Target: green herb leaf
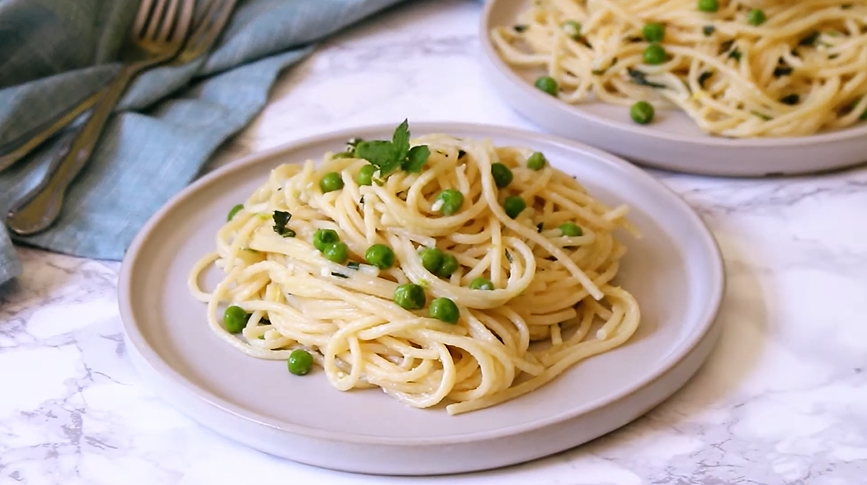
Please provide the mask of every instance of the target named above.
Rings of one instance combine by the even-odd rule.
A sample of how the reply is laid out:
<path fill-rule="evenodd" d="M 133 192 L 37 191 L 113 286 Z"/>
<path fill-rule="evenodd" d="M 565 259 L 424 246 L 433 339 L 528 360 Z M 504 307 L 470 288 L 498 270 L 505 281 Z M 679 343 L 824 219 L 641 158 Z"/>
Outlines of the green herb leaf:
<path fill-rule="evenodd" d="M 395 170 L 400 165 L 393 142 L 382 140 L 373 140 L 371 141 L 364 141 L 359 143 L 356 148 L 356 155 L 360 158 L 365 159 L 373 165 L 379 168 L 381 176 L 385 176 Z"/>
<path fill-rule="evenodd" d="M 355 150 L 356 157 L 366 160 L 379 169 L 380 177 L 386 177 L 398 168 L 402 168 L 409 172 L 419 172 L 426 162 L 430 154 L 428 146 L 417 146 L 410 149 L 410 133 L 406 119 L 396 128 L 391 141 L 381 140 L 361 141 L 357 143 Z"/>
<path fill-rule="evenodd" d="M 358 270 L 360 267 L 360 263 L 353 261 L 349 261 L 351 262 L 347 263 L 347 267 L 354 270 Z"/>
<path fill-rule="evenodd" d="M 273 227 L 274 232 L 284 237 L 295 237 L 296 235 L 295 231 L 291 229 L 286 227 L 287 224 L 291 218 L 292 214 L 288 212 L 278 210 L 273 212 L 273 219 L 275 223 Z"/>
<path fill-rule="evenodd" d="M 394 133 L 392 142 L 396 149 L 396 157 L 401 163 L 408 154 L 410 147 L 409 141 L 410 139 L 410 133 L 408 127 L 408 121 L 406 118 L 396 129 Z"/>
<path fill-rule="evenodd" d="M 425 145 L 419 145 L 421 146 L 416 146 L 409 150 L 407 158 L 402 165 L 404 171 L 412 173 L 419 173 L 427 161 L 430 155 L 430 149 Z"/>

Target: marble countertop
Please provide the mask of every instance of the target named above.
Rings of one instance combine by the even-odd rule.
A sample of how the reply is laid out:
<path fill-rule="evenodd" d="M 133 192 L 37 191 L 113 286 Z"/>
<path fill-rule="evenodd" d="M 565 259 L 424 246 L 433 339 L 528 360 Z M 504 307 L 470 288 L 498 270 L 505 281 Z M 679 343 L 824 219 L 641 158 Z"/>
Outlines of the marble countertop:
<path fill-rule="evenodd" d="M 653 172 L 695 207 L 720 241 L 729 280 L 722 313 L 723 335 L 708 363 L 682 391 L 638 421 L 592 443 L 552 457 L 508 469 L 454 477 L 392 478 L 338 473 L 283 461 L 235 444 L 198 425 L 160 400 L 133 370 L 125 352 L 116 302 L 117 263 L 98 262 L 21 249 L 25 275 L 0 290 L 0 483 L 53 484 L 335 484 L 598 485 L 777 484 L 867 485 L 867 168 L 819 177 L 760 180 L 713 179 Z M 261 117 L 220 152 L 215 164 L 318 132 L 373 123 L 393 123 L 408 116 L 411 121 L 465 121 L 533 128 L 492 93 L 481 72 L 476 32 L 480 4 L 470 0 L 426 0 L 399 6 L 327 42 L 310 60 L 283 75 Z"/>

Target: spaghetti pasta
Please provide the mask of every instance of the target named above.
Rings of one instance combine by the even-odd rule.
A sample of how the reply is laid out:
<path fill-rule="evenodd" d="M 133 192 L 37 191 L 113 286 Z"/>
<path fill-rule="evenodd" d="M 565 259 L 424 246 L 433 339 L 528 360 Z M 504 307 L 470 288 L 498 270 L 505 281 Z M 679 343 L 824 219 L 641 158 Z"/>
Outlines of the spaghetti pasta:
<path fill-rule="evenodd" d="M 494 28 L 490 36 L 501 57 L 513 67 L 546 69 L 548 78 L 542 88 L 570 104 L 591 100 L 627 106 L 642 101 L 684 111 L 707 133 L 735 138 L 807 136 L 821 131 L 847 128 L 867 118 L 867 0 L 728 0 L 536 0 L 520 15 L 515 26 Z M 635 122 L 648 123 L 647 113 L 640 113 Z"/>
<path fill-rule="evenodd" d="M 382 166 L 375 172 L 354 143 L 343 154 L 326 153 L 321 163 L 285 164 L 273 169 L 269 177 L 217 233 L 216 250 L 204 256 L 191 271 L 188 284 L 194 296 L 207 304 L 208 324 L 223 341 L 256 358 L 285 360 L 300 348 L 311 355 L 337 390 L 377 387 L 410 406 L 425 408 L 445 402 L 451 415 L 491 406 L 537 389 L 580 361 L 624 344 L 639 326 L 640 312 L 635 298 L 612 283 L 626 249 L 613 235 L 619 227 L 638 234 L 626 218 L 627 207 L 610 208 L 594 199 L 577 181 L 547 163 L 544 156 L 519 147 L 496 147 L 492 143 L 437 134 L 415 139 L 406 160 L 416 156 L 424 163 L 387 173 Z M 219 316 L 224 306 L 240 307 L 245 315 L 237 336 Z M 201 274 L 212 267 L 221 274 L 219 283 L 209 292 L 200 287 Z"/>

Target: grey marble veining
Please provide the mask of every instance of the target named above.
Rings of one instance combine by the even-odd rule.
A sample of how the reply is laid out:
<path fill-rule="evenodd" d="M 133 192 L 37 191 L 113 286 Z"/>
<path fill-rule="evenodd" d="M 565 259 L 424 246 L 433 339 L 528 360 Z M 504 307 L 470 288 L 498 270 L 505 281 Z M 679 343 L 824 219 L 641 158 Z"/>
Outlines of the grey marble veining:
<path fill-rule="evenodd" d="M 867 168 L 824 176 L 757 180 L 716 179 L 652 172 L 693 205 L 716 235 L 726 260 L 728 286 L 722 313 L 723 335 L 709 362 L 682 391 L 638 421 L 592 443 L 546 459 L 511 468 L 456 477 L 390 478 L 335 473 L 276 459 L 232 443 L 199 426 L 160 400 L 134 372 L 125 353 L 116 303 L 117 263 L 96 262 L 22 249 L 24 277 L 0 289 L 0 484 L 279 484 L 292 483 L 460 485 L 689 485 L 758 484 L 867 485 L 867 182 Z M 317 132 L 396 120 L 464 121 L 533 128 L 494 96 L 481 74 L 476 28 L 480 7 L 476 1 L 429 0 L 398 7 L 325 43 L 311 59 L 283 76 L 262 116 L 217 155 L 214 165 Z"/>

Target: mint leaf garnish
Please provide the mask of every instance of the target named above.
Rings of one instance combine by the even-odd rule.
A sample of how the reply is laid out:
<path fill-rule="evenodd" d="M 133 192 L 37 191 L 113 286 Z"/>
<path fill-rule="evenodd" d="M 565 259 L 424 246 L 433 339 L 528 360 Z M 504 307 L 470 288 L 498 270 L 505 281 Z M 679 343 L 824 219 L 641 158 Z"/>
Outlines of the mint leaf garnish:
<path fill-rule="evenodd" d="M 425 145 L 421 145 L 413 147 L 409 151 L 407 158 L 402 165 L 403 170 L 410 173 L 419 173 L 427 161 L 430 155 L 430 149 Z"/>
<path fill-rule="evenodd" d="M 410 148 L 410 133 L 406 119 L 396 128 L 391 141 L 381 140 L 359 141 L 355 146 L 355 156 L 366 160 L 379 169 L 380 177 L 384 178 L 399 168 L 412 173 L 420 172 L 430 155 L 430 151 L 426 144 Z"/>
<path fill-rule="evenodd" d="M 381 140 L 374 140 L 370 141 L 364 141 L 359 143 L 356 148 L 356 156 L 366 160 L 379 169 L 381 176 L 385 176 L 394 170 L 399 167 L 400 163 L 396 156 L 396 151 L 392 142 Z"/>
<path fill-rule="evenodd" d="M 410 147 L 410 133 L 408 127 L 408 120 L 405 119 L 396 129 L 393 135 L 392 143 L 395 146 L 397 159 L 402 163 L 408 154 Z"/>

